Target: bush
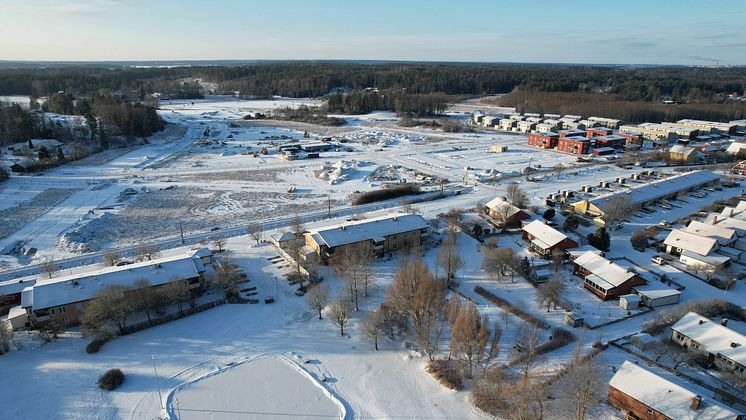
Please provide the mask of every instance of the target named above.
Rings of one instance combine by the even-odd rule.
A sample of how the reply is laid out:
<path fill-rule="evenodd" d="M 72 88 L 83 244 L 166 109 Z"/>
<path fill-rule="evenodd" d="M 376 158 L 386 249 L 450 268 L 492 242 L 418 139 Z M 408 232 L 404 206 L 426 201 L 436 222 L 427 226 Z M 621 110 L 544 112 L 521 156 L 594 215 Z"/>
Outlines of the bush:
<path fill-rule="evenodd" d="M 99 388 L 109 391 L 113 390 L 120 386 L 124 381 L 125 377 L 122 371 L 118 369 L 111 369 L 107 371 L 99 378 L 98 383 Z"/>
<path fill-rule="evenodd" d="M 571 213 L 567 215 L 563 224 L 563 229 L 566 231 L 572 232 L 576 230 L 579 224 L 579 220 L 577 216 L 573 213 Z"/>
<path fill-rule="evenodd" d="M 636 231 L 631 235 L 630 240 L 633 248 L 638 251 L 643 252 L 649 245 L 646 232 L 644 231 Z"/>
<path fill-rule="evenodd" d="M 104 344 L 110 340 L 110 337 L 106 336 L 101 336 L 94 338 L 86 347 L 86 351 L 88 354 L 97 353 Z"/>
<path fill-rule="evenodd" d="M 463 389 L 464 386 L 463 381 L 463 375 L 461 370 L 455 360 L 431 360 L 425 370 L 432 375 L 440 384 L 450 389 L 459 390 Z"/>
<path fill-rule="evenodd" d="M 402 184 L 391 187 L 375 190 L 359 194 L 359 195 L 352 200 L 352 205 L 361 205 L 409 195 L 415 195 L 421 193 L 419 186 L 412 184 Z"/>
<path fill-rule="evenodd" d="M 555 216 L 555 210 L 552 208 L 548 208 L 543 214 L 543 218 L 547 220 L 552 220 Z"/>

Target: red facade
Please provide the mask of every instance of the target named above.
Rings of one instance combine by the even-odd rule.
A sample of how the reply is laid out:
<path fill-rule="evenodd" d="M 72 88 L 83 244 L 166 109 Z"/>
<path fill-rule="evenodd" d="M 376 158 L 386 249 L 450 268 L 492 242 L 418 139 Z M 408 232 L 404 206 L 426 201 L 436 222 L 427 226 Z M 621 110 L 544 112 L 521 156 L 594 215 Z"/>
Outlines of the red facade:
<path fill-rule="evenodd" d="M 588 154 L 590 147 L 590 142 L 588 139 L 580 137 L 567 137 L 563 138 L 560 138 L 557 146 L 557 150 L 564 152 L 569 153 L 580 155 Z"/>
<path fill-rule="evenodd" d="M 590 128 L 586 130 L 586 138 L 590 138 L 598 136 L 604 136 L 609 135 L 613 133 L 613 130 L 608 128 L 598 127 L 593 127 L 595 128 Z"/>
<path fill-rule="evenodd" d="M 538 133 L 534 134 L 528 134 L 528 145 L 531 146 L 544 149 L 552 149 L 557 146 L 558 138 L 557 134 L 549 133 Z"/>

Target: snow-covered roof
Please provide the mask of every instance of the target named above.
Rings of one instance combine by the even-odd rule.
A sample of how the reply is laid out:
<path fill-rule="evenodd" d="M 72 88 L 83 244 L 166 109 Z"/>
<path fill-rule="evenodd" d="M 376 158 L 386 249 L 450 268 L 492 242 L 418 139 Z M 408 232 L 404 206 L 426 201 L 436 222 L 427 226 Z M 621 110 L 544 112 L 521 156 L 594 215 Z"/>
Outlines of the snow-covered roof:
<path fill-rule="evenodd" d="M 485 204 L 485 207 L 496 212 L 501 215 L 505 215 L 508 219 L 509 218 L 522 211 L 521 209 L 515 206 L 504 200 L 500 196 L 490 201 Z"/>
<path fill-rule="evenodd" d="M 746 366 L 746 336 L 709 319 L 694 312 L 689 312 L 670 328 L 675 331 L 690 338 L 703 346 L 709 352 L 715 354 L 721 354 L 734 361 L 742 365 Z"/>
<path fill-rule="evenodd" d="M 595 137 L 596 140 L 605 141 L 622 141 L 626 140 L 626 138 L 619 135 L 614 134 L 610 134 L 610 135 L 599 136 Z M 604 129 L 601 127 L 597 127 L 590 130 L 599 130 Z"/>
<path fill-rule="evenodd" d="M 594 149 L 598 152 L 615 152 L 613 151 L 617 150 L 612 147 L 602 147 Z"/>
<path fill-rule="evenodd" d="M 618 298 L 623 299 L 628 302 L 640 302 L 640 298 L 638 295 L 634 294 L 624 294 L 626 295 L 622 295 Z"/>
<path fill-rule="evenodd" d="M 633 271 L 626 269 L 601 256 L 589 251 L 575 259 L 574 263 L 591 273 L 596 277 L 587 276 L 592 282 L 594 278 L 599 278 L 609 285 L 609 288 L 617 287 L 621 285 L 632 278 L 636 275 Z"/>
<path fill-rule="evenodd" d="M 653 284 L 648 284 L 644 285 L 638 286 L 633 287 L 633 290 L 642 296 L 644 296 L 650 299 L 658 299 L 673 296 L 679 295 L 682 293 L 680 291 L 675 289 Z"/>
<path fill-rule="evenodd" d="M 720 214 L 723 216 L 728 217 L 734 218 L 740 220 L 746 220 L 746 211 L 733 207 L 729 207 L 727 206 L 725 207 L 724 207 Z"/>
<path fill-rule="evenodd" d="M 679 384 L 659 376 L 629 361 L 625 361 L 610 380 L 609 385 L 643 404 L 652 408 L 669 418 L 680 420 L 734 420 L 740 413 L 710 398 L 703 398 L 698 409 L 694 410 L 690 409 L 692 401 L 698 394 Z"/>
<path fill-rule="evenodd" d="M 544 223 L 538 220 L 535 220 L 523 227 L 523 230 L 537 239 L 546 246 L 541 248 L 546 249 L 556 245 L 563 241 L 567 236 Z"/>
<path fill-rule="evenodd" d="M 672 153 L 676 153 L 679 154 L 688 155 L 696 151 L 695 150 L 694 148 L 682 145 L 674 145 L 668 150 Z"/>
<path fill-rule="evenodd" d="M 681 253 L 681 256 L 689 259 L 693 260 L 712 266 L 720 266 L 727 263 L 731 258 L 727 256 L 713 254 L 705 256 L 695 253 L 691 251 L 686 250 Z M 682 262 L 684 259 L 682 257 Z"/>
<path fill-rule="evenodd" d="M 2 282 L 0 282 L 0 295 L 9 295 L 14 294 L 21 293 L 24 288 L 31 286 L 36 282 L 36 278 L 27 279 L 19 280 L 15 279 Z"/>
<path fill-rule="evenodd" d="M 663 244 L 689 251 L 690 251 L 702 256 L 706 256 L 712 252 L 716 247 L 717 242 L 716 239 L 702 236 L 679 229 L 674 229 L 669 234 Z"/>
<path fill-rule="evenodd" d="M 690 222 L 688 226 L 682 230 L 684 231 L 701 236 L 715 239 L 721 245 L 732 242 L 737 237 L 735 230 L 715 225 L 703 223 L 695 220 Z"/>
<path fill-rule="evenodd" d="M 724 217 L 719 215 L 710 215 L 705 221 L 704 223 L 709 224 L 713 224 L 717 226 L 734 229 L 740 234 L 738 235 L 743 235 L 746 231 L 746 221 L 728 217 Z"/>
<path fill-rule="evenodd" d="M 48 279 L 38 279 L 36 284 L 25 289 L 22 295 L 22 306 L 38 310 L 92 299 L 103 287 L 113 285 L 130 286 L 139 280 L 146 280 L 152 286 L 165 284 L 175 280 L 180 280 L 198 277 L 205 269 L 196 252 L 189 252 L 126 265 L 101 268 L 91 271 Z"/>
<path fill-rule="evenodd" d="M 735 207 L 737 210 L 746 211 L 746 200 L 741 200 Z"/>
<path fill-rule="evenodd" d="M 590 200 L 591 204 L 603 210 L 615 199 L 619 197 L 624 197 L 630 200 L 632 205 L 636 205 L 650 201 L 721 179 L 720 177 L 712 172 L 700 170 L 661 179 L 645 184 L 614 192 L 599 196 Z"/>
<path fill-rule="evenodd" d="M 326 245 L 331 248 L 339 246 L 368 240 L 379 241 L 383 240 L 388 236 L 428 228 L 429 224 L 422 216 L 415 214 L 409 214 L 397 213 L 364 220 L 345 222 L 340 224 L 313 229 L 309 229 L 309 235 L 318 245 Z"/>
<path fill-rule="evenodd" d="M 596 248 L 590 245 L 583 245 L 576 248 L 569 250 L 568 251 L 570 255 L 574 258 L 575 258 L 579 257 L 587 252 L 592 252 L 598 255 L 602 255 L 603 251 L 599 250 Z"/>

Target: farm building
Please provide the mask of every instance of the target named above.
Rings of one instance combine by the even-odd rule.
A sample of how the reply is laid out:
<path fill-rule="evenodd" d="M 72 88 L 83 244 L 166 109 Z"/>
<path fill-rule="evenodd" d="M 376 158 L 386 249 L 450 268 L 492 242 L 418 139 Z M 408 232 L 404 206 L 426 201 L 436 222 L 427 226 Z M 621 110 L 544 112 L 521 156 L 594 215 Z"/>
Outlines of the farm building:
<path fill-rule="evenodd" d="M 484 204 L 489 216 L 496 225 L 500 227 L 516 227 L 520 226 L 522 221 L 530 218 L 531 216 L 525 211 L 511 204 L 502 198 L 498 197 Z"/>
<path fill-rule="evenodd" d="M 574 260 L 574 274 L 584 279 L 584 287 L 592 292 L 603 300 L 613 299 L 631 292 L 632 287 L 645 284 L 645 280 L 632 271 L 624 268 L 592 252 L 587 252 Z"/>
<path fill-rule="evenodd" d="M 727 327 L 727 318 L 720 323 L 715 322 L 694 312 L 689 312 L 671 327 L 673 341 L 691 350 L 704 353 L 708 359 L 722 369 L 733 373 L 742 377 L 746 377 L 746 336 L 739 333 Z"/>
<path fill-rule="evenodd" d="M 428 234 L 429 224 L 421 215 L 396 213 L 373 218 L 355 221 L 350 221 L 309 230 L 305 233 L 307 245 L 319 256 L 326 261 L 330 260 L 337 251 L 344 247 L 360 243 L 370 243 L 377 254 L 382 255 L 387 252 L 391 252 L 421 243 L 422 239 Z"/>
<path fill-rule="evenodd" d="M 633 209 L 656 203 L 661 199 L 674 198 L 679 194 L 710 185 L 716 184 L 720 179 L 719 175 L 706 171 L 694 171 L 688 173 L 680 174 L 623 190 L 616 191 L 593 198 L 582 200 L 572 204 L 575 212 L 592 216 L 603 216 L 606 209 L 621 197 L 625 198 Z"/>
<path fill-rule="evenodd" d="M 187 282 L 189 289 L 196 293 L 204 289 L 206 266 L 212 263 L 212 254 L 206 247 L 179 254 L 126 265 L 107 267 L 49 279 L 38 279 L 34 285 L 25 288 L 22 292 L 21 306 L 26 311 L 30 325 L 35 326 L 45 321 L 53 320 L 65 325 L 74 325 L 79 323 L 79 317 L 86 302 L 96 297 L 97 293 L 107 286 L 120 286 L 131 287 L 139 280 L 146 280 L 151 288 L 178 281 Z"/>
<path fill-rule="evenodd" d="M 545 258 L 555 257 L 558 258 L 564 258 L 567 250 L 578 246 L 578 243 L 557 230 L 538 220 L 534 220 L 526 225 L 522 228 L 522 235 L 523 239 L 530 241 L 530 249 L 534 252 Z"/>
<path fill-rule="evenodd" d="M 544 149 L 552 149 L 556 147 L 559 139 L 559 135 L 555 133 L 544 133 L 538 134 L 528 134 L 528 145 Z"/>
<path fill-rule="evenodd" d="M 658 420 L 668 419 L 685 420 L 744 420 L 745 416 L 713 399 L 705 398 L 682 385 L 661 377 L 648 370 L 628 361 L 624 361 L 609 382 L 608 399 L 609 404 L 622 411 L 626 418 Z"/>
<path fill-rule="evenodd" d="M 573 137 L 562 137 L 562 135 L 558 141 L 556 150 L 567 153 L 582 155 L 588 154 L 590 147 L 590 140 L 584 137 L 577 136 Z"/>

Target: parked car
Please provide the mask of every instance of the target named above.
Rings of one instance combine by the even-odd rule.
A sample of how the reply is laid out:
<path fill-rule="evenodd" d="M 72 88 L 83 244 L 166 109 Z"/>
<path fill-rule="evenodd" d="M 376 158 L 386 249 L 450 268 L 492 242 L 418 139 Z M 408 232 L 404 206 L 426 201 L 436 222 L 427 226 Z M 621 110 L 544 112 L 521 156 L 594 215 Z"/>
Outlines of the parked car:
<path fill-rule="evenodd" d="M 665 260 L 661 255 L 654 255 L 651 259 L 651 261 L 655 264 L 660 265 L 664 265 L 666 261 Z"/>

